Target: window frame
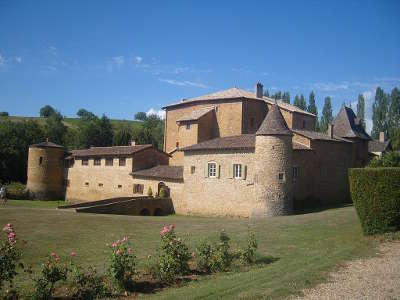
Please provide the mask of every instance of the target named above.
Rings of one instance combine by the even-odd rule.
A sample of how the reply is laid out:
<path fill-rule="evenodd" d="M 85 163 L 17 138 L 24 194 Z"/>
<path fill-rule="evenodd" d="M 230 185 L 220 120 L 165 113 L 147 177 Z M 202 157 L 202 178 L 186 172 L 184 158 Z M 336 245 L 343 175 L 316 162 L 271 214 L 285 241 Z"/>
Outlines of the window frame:
<path fill-rule="evenodd" d="M 105 166 L 113 166 L 113 163 L 114 159 L 112 158 L 105 158 Z"/>
<path fill-rule="evenodd" d="M 123 158 L 119 158 L 119 166 L 121 167 L 126 166 L 126 159 L 124 156 Z"/>
<path fill-rule="evenodd" d="M 278 179 L 279 183 L 284 183 L 285 181 L 285 172 L 278 172 Z M 282 179 L 281 177 L 282 174 Z"/>
<path fill-rule="evenodd" d="M 190 170 L 191 174 L 195 174 L 195 171 L 196 167 L 192 165 L 190 168 Z"/>
<path fill-rule="evenodd" d="M 87 158 L 82 158 L 81 163 L 82 166 L 88 166 L 89 164 L 89 159 Z"/>
<path fill-rule="evenodd" d="M 207 172 L 208 178 L 217 178 L 217 163 L 215 162 L 208 162 L 207 165 Z"/>
<path fill-rule="evenodd" d="M 242 164 L 233 164 L 233 178 L 236 179 L 242 179 L 243 177 L 243 171 Z"/>
<path fill-rule="evenodd" d="M 94 158 L 93 161 L 93 165 L 96 166 L 101 166 L 101 158 Z"/>
<path fill-rule="evenodd" d="M 144 188 L 144 184 L 134 184 L 133 187 L 133 193 L 136 194 L 143 194 Z"/>
<path fill-rule="evenodd" d="M 190 130 L 190 126 L 191 128 L 190 124 L 191 125 L 190 123 L 186 123 L 186 130 Z"/>

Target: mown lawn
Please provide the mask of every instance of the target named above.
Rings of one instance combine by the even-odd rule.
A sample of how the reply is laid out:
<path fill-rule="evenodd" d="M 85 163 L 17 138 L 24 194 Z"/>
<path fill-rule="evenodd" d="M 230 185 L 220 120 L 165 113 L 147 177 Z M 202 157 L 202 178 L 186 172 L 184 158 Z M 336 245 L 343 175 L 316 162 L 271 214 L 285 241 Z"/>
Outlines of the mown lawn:
<path fill-rule="evenodd" d="M 185 284 L 181 287 L 175 287 L 149 294 L 141 294 L 140 297 L 162 299 L 214 299 L 218 298 L 231 299 L 247 299 L 280 298 L 298 292 L 305 287 L 309 287 L 325 279 L 328 272 L 345 260 L 374 254 L 376 241 L 363 237 L 358 219 L 353 207 L 336 208 L 314 213 L 267 219 L 249 219 L 192 217 L 184 216 L 148 217 L 78 214 L 71 211 L 51 209 L 48 202 L 38 202 L 18 205 L 12 201 L 9 205 L 0 208 L 0 225 L 10 222 L 15 225 L 18 237 L 28 242 L 24 247 L 23 262 L 37 269 L 47 254 L 54 251 L 61 256 L 68 256 L 72 250 L 77 252 L 77 260 L 86 265 L 93 264 L 102 270 L 107 261 L 106 244 L 127 234 L 133 243 L 142 269 L 146 256 L 154 253 L 159 244 L 159 231 L 164 224 L 175 223 L 177 234 L 185 238 L 192 251 L 203 238 L 215 238 L 220 230 L 224 229 L 231 237 L 234 248 L 240 246 L 246 239 L 248 227 L 255 231 L 259 246 L 259 254 L 263 256 L 272 256 L 277 260 L 267 265 L 257 265 L 244 272 L 235 271 L 208 276 Z M 31 284 L 27 276 L 17 284 L 26 287 Z"/>

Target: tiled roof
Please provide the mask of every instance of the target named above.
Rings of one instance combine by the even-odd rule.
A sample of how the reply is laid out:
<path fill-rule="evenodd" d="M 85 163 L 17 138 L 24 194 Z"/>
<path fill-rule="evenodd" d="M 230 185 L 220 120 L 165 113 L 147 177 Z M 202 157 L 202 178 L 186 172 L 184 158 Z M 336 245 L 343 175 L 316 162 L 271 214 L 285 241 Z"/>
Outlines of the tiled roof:
<path fill-rule="evenodd" d="M 200 118 L 215 109 L 213 108 L 215 107 L 207 107 L 209 108 L 204 108 L 192 111 L 177 119 L 177 122 L 187 121 L 196 120 L 200 119 Z"/>
<path fill-rule="evenodd" d="M 370 136 L 366 133 L 361 123 L 351 108 L 347 107 L 343 104 L 340 111 L 332 123 L 334 125 L 333 130 L 336 135 L 345 138 L 358 138 L 366 140 L 371 140 Z"/>
<path fill-rule="evenodd" d="M 271 107 L 259 129 L 257 130 L 256 135 L 292 135 L 291 131 L 289 130 L 287 125 L 277 105 L 276 105 L 271 106 Z"/>
<path fill-rule="evenodd" d="M 313 150 L 311 149 L 305 145 L 295 142 L 292 142 L 292 149 L 295 150 Z"/>
<path fill-rule="evenodd" d="M 183 180 L 183 166 L 182 166 L 159 165 L 152 168 L 136 171 L 131 173 L 132 177 L 147 178 L 164 179 L 179 180 Z"/>
<path fill-rule="evenodd" d="M 246 90 L 240 89 L 235 87 L 228 89 L 205 95 L 197 97 L 187 99 L 183 99 L 179 102 L 165 106 L 164 109 L 169 107 L 182 105 L 188 103 L 202 101 L 219 100 L 226 99 L 233 99 L 242 98 L 265 101 L 270 104 L 274 104 L 276 102 L 272 99 L 264 96 L 261 98 L 256 97 L 254 93 Z M 278 106 L 283 109 L 290 111 L 309 115 L 314 116 L 314 115 L 295 106 L 287 103 L 281 100 L 278 100 Z"/>
<path fill-rule="evenodd" d="M 36 144 L 30 145 L 30 147 L 35 148 L 65 148 L 62 146 L 51 142 L 45 141 L 47 142 L 43 142 Z"/>
<path fill-rule="evenodd" d="M 368 151 L 371 152 L 384 152 L 389 149 L 390 149 L 391 145 L 391 140 L 388 140 L 384 142 L 380 142 L 379 140 L 372 140 L 368 142 Z"/>
<path fill-rule="evenodd" d="M 92 147 L 88 149 L 74 150 L 71 151 L 71 153 L 74 157 L 78 157 L 101 156 L 128 156 L 140 151 L 148 148 L 152 148 L 152 144 L 146 144 L 146 145 L 124 146 L 101 147 Z"/>
<path fill-rule="evenodd" d="M 348 140 L 335 135 L 334 134 L 333 139 L 327 134 L 319 132 L 314 131 L 296 130 L 292 129 L 292 132 L 306 137 L 312 140 L 323 140 L 339 142 L 346 142 L 350 143 L 352 142 Z"/>
<path fill-rule="evenodd" d="M 244 135 L 233 136 L 218 138 L 210 140 L 189 146 L 180 150 L 185 151 L 207 150 L 238 149 L 236 150 L 245 149 L 253 149 L 255 144 L 255 134 L 242 134 Z"/>

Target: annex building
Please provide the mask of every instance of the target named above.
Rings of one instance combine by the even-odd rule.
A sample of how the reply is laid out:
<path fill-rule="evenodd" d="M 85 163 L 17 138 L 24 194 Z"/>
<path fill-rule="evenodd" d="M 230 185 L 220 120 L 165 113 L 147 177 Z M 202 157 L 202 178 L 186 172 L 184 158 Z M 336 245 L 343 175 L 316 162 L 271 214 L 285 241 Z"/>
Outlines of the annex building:
<path fill-rule="evenodd" d="M 258 83 L 253 92 L 235 88 L 181 101 L 164 107 L 166 113 L 164 143 L 164 151 L 155 150 L 151 145 L 138 145 L 111 147 L 94 147 L 87 149 L 75 150 L 60 156 L 60 146 L 47 142 L 30 146 L 28 170 L 28 188 L 34 193 L 45 195 L 57 189 L 67 200 L 78 202 L 116 197 L 132 197 L 145 195 L 150 186 L 155 195 L 163 187 L 172 199 L 174 211 L 179 214 L 213 215 L 222 216 L 259 217 L 291 214 L 294 203 L 299 204 L 310 199 L 317 199 L 323 204 L 339 203 L 349 199 L 348 168 L 364 166 L 368 161 L 368 144 L 371 139 L 351 109 L 343 105 L 326 134 L 314 131 L 315 115 L 279 100 L 275 101 L 263 95 L 263 85 Z M 53 176 L 58 183 L 47 181 L 47 175 L 55 172 L 62 175 Z M 53 190 L 45 185 L 57 186 Z"/>

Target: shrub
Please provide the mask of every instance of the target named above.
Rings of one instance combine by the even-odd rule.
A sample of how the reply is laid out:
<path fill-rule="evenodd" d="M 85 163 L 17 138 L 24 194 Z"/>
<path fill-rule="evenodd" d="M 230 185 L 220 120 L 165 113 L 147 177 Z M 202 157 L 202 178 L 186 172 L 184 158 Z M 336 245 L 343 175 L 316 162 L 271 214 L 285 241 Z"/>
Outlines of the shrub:
<path fill-rule="evenodd" d="M 164 226 L 160 233 L 161 237 L 161 242 L 160 253 L 151 269 L 153 277 L 160 279 L 163 283 L 171 283 L 176 280 L 177 276 L 187 274 L 189 270 L 188 262 L 191 257 L 188 248 L 182 240 L 182 239 L 177 237 L 174 231 L 174 225 L 171 224 L 170 227 Z"/>
<path fill-rule="evenodd" d="M 117 284 L 119 289 L 127 289 L 131 286 L 132 282 L 132 277 L 136 272 L 136 257 L 130 244 L 127 237 L 125 237 L 121 240 L 118 240 L 112 243 L 110 247 L 111 251 L 110 261 L 110 265 L 108 269 L 108 273 L 110 276 Z"/>
<path fill-rule="evenodd" d="M 350 169 L 349 173 L 350 189 L 353 201 L 360 219 L 363 231 L 366 235 L 398 230 L 400 229 L 400 168 L 365 168 L 363 169 Z"/>
<path fill-rule="evenodd" d="M 17 263 L 20 258 L 21 254 L 19 250 L 16 247 L 17 240 L 16 239 L 16 234 L 12 224 L 9 223 L 3 228 L 3 232 L 7 235 L 7 239 L 0 241 L 0 291 L 4 283 L 7 282 L 12 287 L 14 278 L 17 274 L 16 270 L 17 266 Z"/>
<path fill-rule="evenodd" d="M 90 265 L 87 269 L 83 269 L 83 268 L 71 262 L 71 269 L 72 277 L 71 275 L 72 291 L 72 295 L 74 299 L 90 300 L 110 296 L 111 294 L 104 282 L 103 276 L 98 275 L 96 269 Z M 72 255 L 75 256 L 75 253 Z"/>
<path fill-rule="evenodd" d="M 35 284 L 35 288 L 33 296 L 33 299 L 42 300 L 52 299 L 56 283 L 60 281 L 66 281 L 68 272 L 69 270 L 66 265 L 59 263 L 59 258 L 55 252 L 48 256 L 46 261 L 41 267 L 40 277 L 34 279 Z"/>
<path fill-rule="evenodd" d="M 382 167 L 400 167 L 400 154 L 397 152 L 391 151 L 393 152 L 389 152 L 385 153 L 382 157 L 376 157 L 372 159 L 368 166 L 369 167 L 377 168 Z"/>
<path fill-rule="evenodd" d="M 197 263 L 197 267 L 200 271 L 204 272 L 209 273 L 213 272 L 215 270 L 213 262 L 214 262 L 215 248 L 215 246 L 207 241 L 204 241 L 200 243 L 200 244 L 196 249 Z"/>
<path fill-rule="evenodd" d="M 247 243 L 246 248 L 242 251 L 240 253 L 240 259 L 243 264 L 250 264 L 255 262 L 255 254 L 258 247 L 258 245 L 254 232 L 249 231 L 248 234 Z"/>
<path fill-rule="evenodd" d="M 166 198 L 166 192 L 164 188 L 163 187 L 160 189 L 159 196 L 161 198 Z"/>
<path fill-rule="evenodd" d="M 153 195 L 153 193 L 151 187 L 149 186 L 147 191 L 147 195 L 148 197 L 152 197 Z"/>
<path fill-rule="evenodd" d="M 215 256 L 214 254 L 213 263 L 215 271 L 226 271 L 231 265 L 233 260 L 233 256 L 231 252 L 230 251 L 230 245 L 229 243 L 230 239 L 229 237 L 223 229 L 220 233 L 219 240 L 220 240 L 216 247 Z"/>
<path fill-rule="evenodd" d="M 7 193 L 7 198 L 12 199 L 22 200 L 29 199 L 29 193 L 27 190 L 25 185 L 21 183 L 17 182 L 12 182 L 9 184 L 5 185 Z"/>

